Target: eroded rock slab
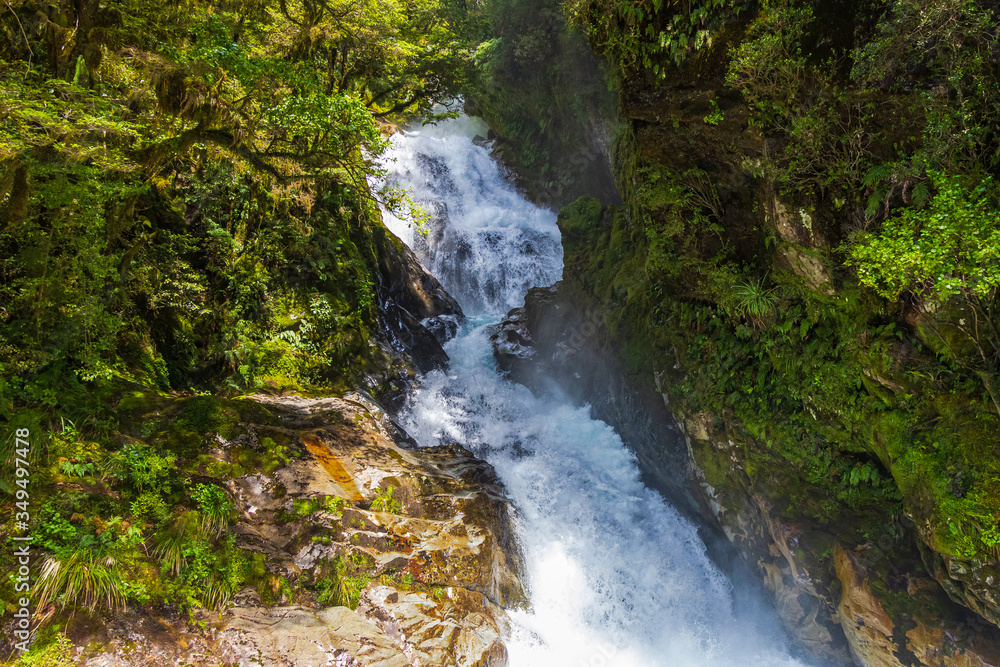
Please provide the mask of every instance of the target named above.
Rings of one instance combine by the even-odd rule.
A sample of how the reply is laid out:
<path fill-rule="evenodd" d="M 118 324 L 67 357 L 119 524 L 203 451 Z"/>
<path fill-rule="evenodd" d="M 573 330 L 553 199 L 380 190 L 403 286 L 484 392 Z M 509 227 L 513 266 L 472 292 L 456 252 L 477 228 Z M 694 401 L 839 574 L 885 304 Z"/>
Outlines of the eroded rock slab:
<path fill-rule="evenodd" d="M 134 609 L 81 625 L 72 636 L 82 664 L 98 667 L 145 665 L 211 665 L 325 667 L 399 666 L 502 667 L 507 664 L 505 607 L 519 606 L 526 600 L 520 580 L 521 558 L 504 492 L 492 468 L 458 445 L 418 449 L 376 406 L 358 394 L 316 399 L 262 396 L 247 397 L 279 418 L 241 425 L 241 435 L 232 441 L 224 441 L 210 454 L 217 465 L 232 464 L 249 449 L 280 449 L 285 458 L 278 467 L 257 469 L 224 481 L 240 519 L 229 528 L 241 548 L 263 554 L 267 575 L 253 587 L 246 587 L 223 614 L 200 612 L 190 619 L 167 610 Z"/>

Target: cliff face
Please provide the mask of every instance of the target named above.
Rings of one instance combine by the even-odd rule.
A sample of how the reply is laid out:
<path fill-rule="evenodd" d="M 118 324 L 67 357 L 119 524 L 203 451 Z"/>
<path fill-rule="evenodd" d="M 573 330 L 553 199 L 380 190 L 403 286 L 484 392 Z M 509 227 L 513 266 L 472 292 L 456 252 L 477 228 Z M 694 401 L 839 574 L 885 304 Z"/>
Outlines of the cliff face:
<path fill-rule="evenodd" d="M 511 169 L 514 180 L 527 197 L 538 205 L 557 208 L 585 195 L 610 203 L 620 203 L 612 168 L 615 141 L 621 129 L 616 115 L 617 98 L 606 67 L 590 49 L 584 31 L 566 22 L 562 4 L 556 0 L 493 0 L 485 5 L 490 37 L 477 49 L 477 62 L 481 80 L 466 100 L 467 113 L 484 117 L 493 131 L 494 155 Z"/>
<path fill-rule="evenodd" d="M 443 325 L 449 320 L 457 321 L 463 317 L 460 305 L 421 264 L 412 251 L 389 231 L 379 224 L 376 247 L 375 294 L 377 305 L 377 322 L 372 341 L 378 346 L 379 354 L 371 355 L 366 381 L 367 388 L 389 407 L 398 407 L 417 373 L 429 371 L 447 364 L 447 356 L 442 347 L 447 338 L 442 332 L 454 331 Z"/>
<path fill-rule="evenodd" d="M 553 378 L 568 395 L 593 405 L 595 415 L 613 424 L 637 455 L 646 482 L 696 522 L 714 560 L 742 585 L 759 585 L 770 593 L 777 612 L 795 646 L 812 662 L 834 665 L 992 665 L 1000 664 L 1000 632 L 982 617 L 950 598 L 925 564 L 915 529 L 905 515 L 890 516 L 891 507 L 842 507 L 835 521 L 811 515 L 811 508 L 842 504 L 822 489 L 798 479 L 794 470 L 753 470 L 750 449 L 758 444 L 708 413 L 689 414 L 672 402 L 659 367 L 631 371 L 621 354 L 621 340 L 603 324 L 616 314 L 583 289 L 578 275 L 571 275 L 552 288 L 532 290 L 523 308 L 511 312 L 494 335 L 497 363 L 515 379 L 543 392 L 552 388 L 544 378 Z"/>
<path fill-rule="evenodd" d="M 923 96 L 925 70 L 913 70 L 909 87 L 874 90 L 842 84 L 849 66 L 834 67 L 823 80 L 814 65 L 825 48 L 888 48 L 879 22 L 905 21 L 905 14 L 883 14 L 864 3 L 779 3 L 783 9 L 753 7 L 708 27 L 716 41 L 678 66 L 661 62 L 663 74 L 627 69 L 619 89 L 624 131 L 614 161 L 623 207 L 583 198 L 561 211 L 566 270 L 563 282 L 550 292 L 535 292 L 498 334 L 498 360 L 530 385 L 538 363 L 545 363 L 570 394 L 594 404 L 597 415 L 622 430 L 651 481 L 673 501 L 719 526 L 757 579 L 771 591 L 787 628 L 805 650 L 834 664 L 889 665 L 998 664 L 996 583 L 997 473 L 991 435 L 997 425 L 988 376 L 970 367 L 961 329 L 972 311 L 955 304 L 937 308 L 913 298 L 891 303 L 860 282 L 848 259 L 857 235 L 920 203 L 913 193 L 930 185 L 925 173 L 902 172 L 895 150 L 903 140 L 916 152 L 940 148 L 929 135 L 918 136 L 928 119 L 919 104 L 946 104 L 946 97 Z M 777 35 L 802 52 L 787 73 L 810 70 L 811 92 L 784 106 L 755 79 L 733 89 L 725 82 L 734 57 L 762 46 L 761 34 Z M 780 32 L 808 13 L 812 18 L 792 37 Z M 899 180 L 886 189 L 877 180 L 893 172 Z M 850 149 L 851 137 L 864 138 L 864 149 Z M 814 125 L 819 108 L 835 114 Z"/>

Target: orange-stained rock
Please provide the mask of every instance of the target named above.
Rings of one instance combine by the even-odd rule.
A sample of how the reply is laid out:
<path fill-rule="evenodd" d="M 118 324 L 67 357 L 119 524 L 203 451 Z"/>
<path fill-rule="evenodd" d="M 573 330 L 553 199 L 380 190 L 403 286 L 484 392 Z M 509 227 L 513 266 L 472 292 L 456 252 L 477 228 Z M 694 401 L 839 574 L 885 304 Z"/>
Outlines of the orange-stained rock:
<path fill-rule="evenodd" d="M 935 617 L 932 605 L 915 604 L 906 612 L 900 612 L 896 619 L 891 618 L 882 601 L 873 592 L 869 579 L 869 571 L 862 563 L 862 554 L 847 551 L 838 543 L 833 551 L 837 575 L 843 587 L 839 608 L 842 625 L 856 662 L 866 667 L 898 667 L 920 665 L 928 667 L 1000 667 L 1000 643 L 990 627 L 971 616 L 957 622 L 953 618 L 947 624 Z M 910 582 L 906 593 L 914 595 L 923 590 L 937 592 L 933 580 L 925 579 Z"/>
<path fill-rule="evenodd" d="M 507 624 L 505 608 L 522 605 L 525 599 L 520 579 L 521 557 L 501 485 L 489 465 L 458 445 L 416 449 L 379 409 L 357 394 L 340 398 L 248 397 L 280 417 L 282 425 L 243 424 L 247 433 L 239 443 L 223 442 L 211 455 L 223 463 L 231 463 L 237 447 L 259 448 L 265 443 L 281 441 L 290 454 L 277 470 L 255 470 L 234 479 L 223 480 L 236 502 L 239 520 L 230 528 L 241 548 L 265 554 L 268 583 L 264 591 L 246 586 L 224 613 L 197 613 L 200 627 L 189 624 L 186 616 L 156 609 L 129 609 L 91 625 L 74 622 L 71 640 L 82 648 L 81 663 L 90 667 L 143 667 L 180 664 L 251 667 L 506 667 L 508 654 L 502 640 Z M 330 599 L 319 593 L 352 585 L 351 593 Z M 271 607 L 260 599 L 272 593 Z"/>

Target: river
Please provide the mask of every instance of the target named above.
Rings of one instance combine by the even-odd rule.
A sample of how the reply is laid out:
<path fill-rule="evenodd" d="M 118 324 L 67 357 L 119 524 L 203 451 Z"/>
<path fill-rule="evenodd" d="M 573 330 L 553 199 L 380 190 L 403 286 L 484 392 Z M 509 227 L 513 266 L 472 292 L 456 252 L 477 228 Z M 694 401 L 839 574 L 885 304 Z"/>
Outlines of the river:
<path fill-rule="evenodd" d="M 558 282 L 562 273 L 562 250 L 555 214 L 526 202 L 513 188 L 485 147 L 471 138 L 486 131 L 475 119 L 460 118 L 394 135 L 385 163 L 390 179 L 409 189 L 432 217 L 429 234 L 421 235 L 402 219 L 386 214 L 386 224 L 414 249 L 424 264 L 460 302 L 468 318 L 456 337 L 445 345 L 451 367 L 424 376 L 401 410 L 400 421 L 422 447 L 457 441 L 494 466 L 516 510 L 516 526 L 525 557 L 529 608 L 511 611 L 512 626 L 507 641 L 511 667 L 660 667 L 797 666 L 771 614 L 760 612 L 767 605 L 739 603 L 731 582 L 710 560 L 694 526 L 657 494 L 643 485 L 635 457 L 609 425 L 592 418 L 588 406 L 575 406 L 556 397 L 540 398 L 524 387 L 510 382 L 496 372 L 487 327 L 522 302 L 528 288 Z"/>

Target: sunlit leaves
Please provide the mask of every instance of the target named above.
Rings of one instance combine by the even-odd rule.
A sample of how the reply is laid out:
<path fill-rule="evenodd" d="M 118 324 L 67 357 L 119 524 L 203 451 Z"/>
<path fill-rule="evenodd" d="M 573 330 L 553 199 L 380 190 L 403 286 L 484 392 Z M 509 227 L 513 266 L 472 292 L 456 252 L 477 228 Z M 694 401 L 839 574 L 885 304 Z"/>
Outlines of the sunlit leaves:
<path fill-rule="evenodd" d="M 376 119 L 399 113 L 422 113 L 455 95 L 470 55 L 456 31 L 462 12 L 438 0 L 250 0 L 234 3 L 194 0 L 164 6 L 145 0 L 122 0 L 59 6 L 49 0 L 18 0 L 0 15 L 0 26 L 11 39 L 0 52 L 0 220 L 2 322 L 0 366 L 9 380 L 0 390 L 8 407 L 11 395 L 57 407 L 61 394 L 50 379 L 72 377 L 87 381 L 119 375 L 187 388 L 191 373 L 210 375 L 232 371 L 232 386 L 248 386 L 275 372 L 310 380 L 343 372 L 362 362 L 373 312 L 369 216 L 376 207 L 366 181 L 386 143 Z M 289 312 L 315 302 L 318 294 L 330 299 L 331 317 L 299 320 L 294 331 L 282 322 Z M 276 337 L 282 331 L 293 331 L 301 346 Z"/>
<path fill-rule="evenodd" d="M 936 174 L 933 179 L 938 192 L 925 209 L 910 208 L 885 221 L 881 234 L 864 234 L 851 251 L 851 261 L 857 268 L 860 280 L 888 298 L 895 298 L 904 291 L 909 291 L 923 299 L 940 304 L 955 296 L 966 295 L 982 298 L 992 294 L 1000 284 L 1000 226 L 996 225 L 997 193 L 995 184 L 988 177 L 979 182 L 966 178 Z"/>

